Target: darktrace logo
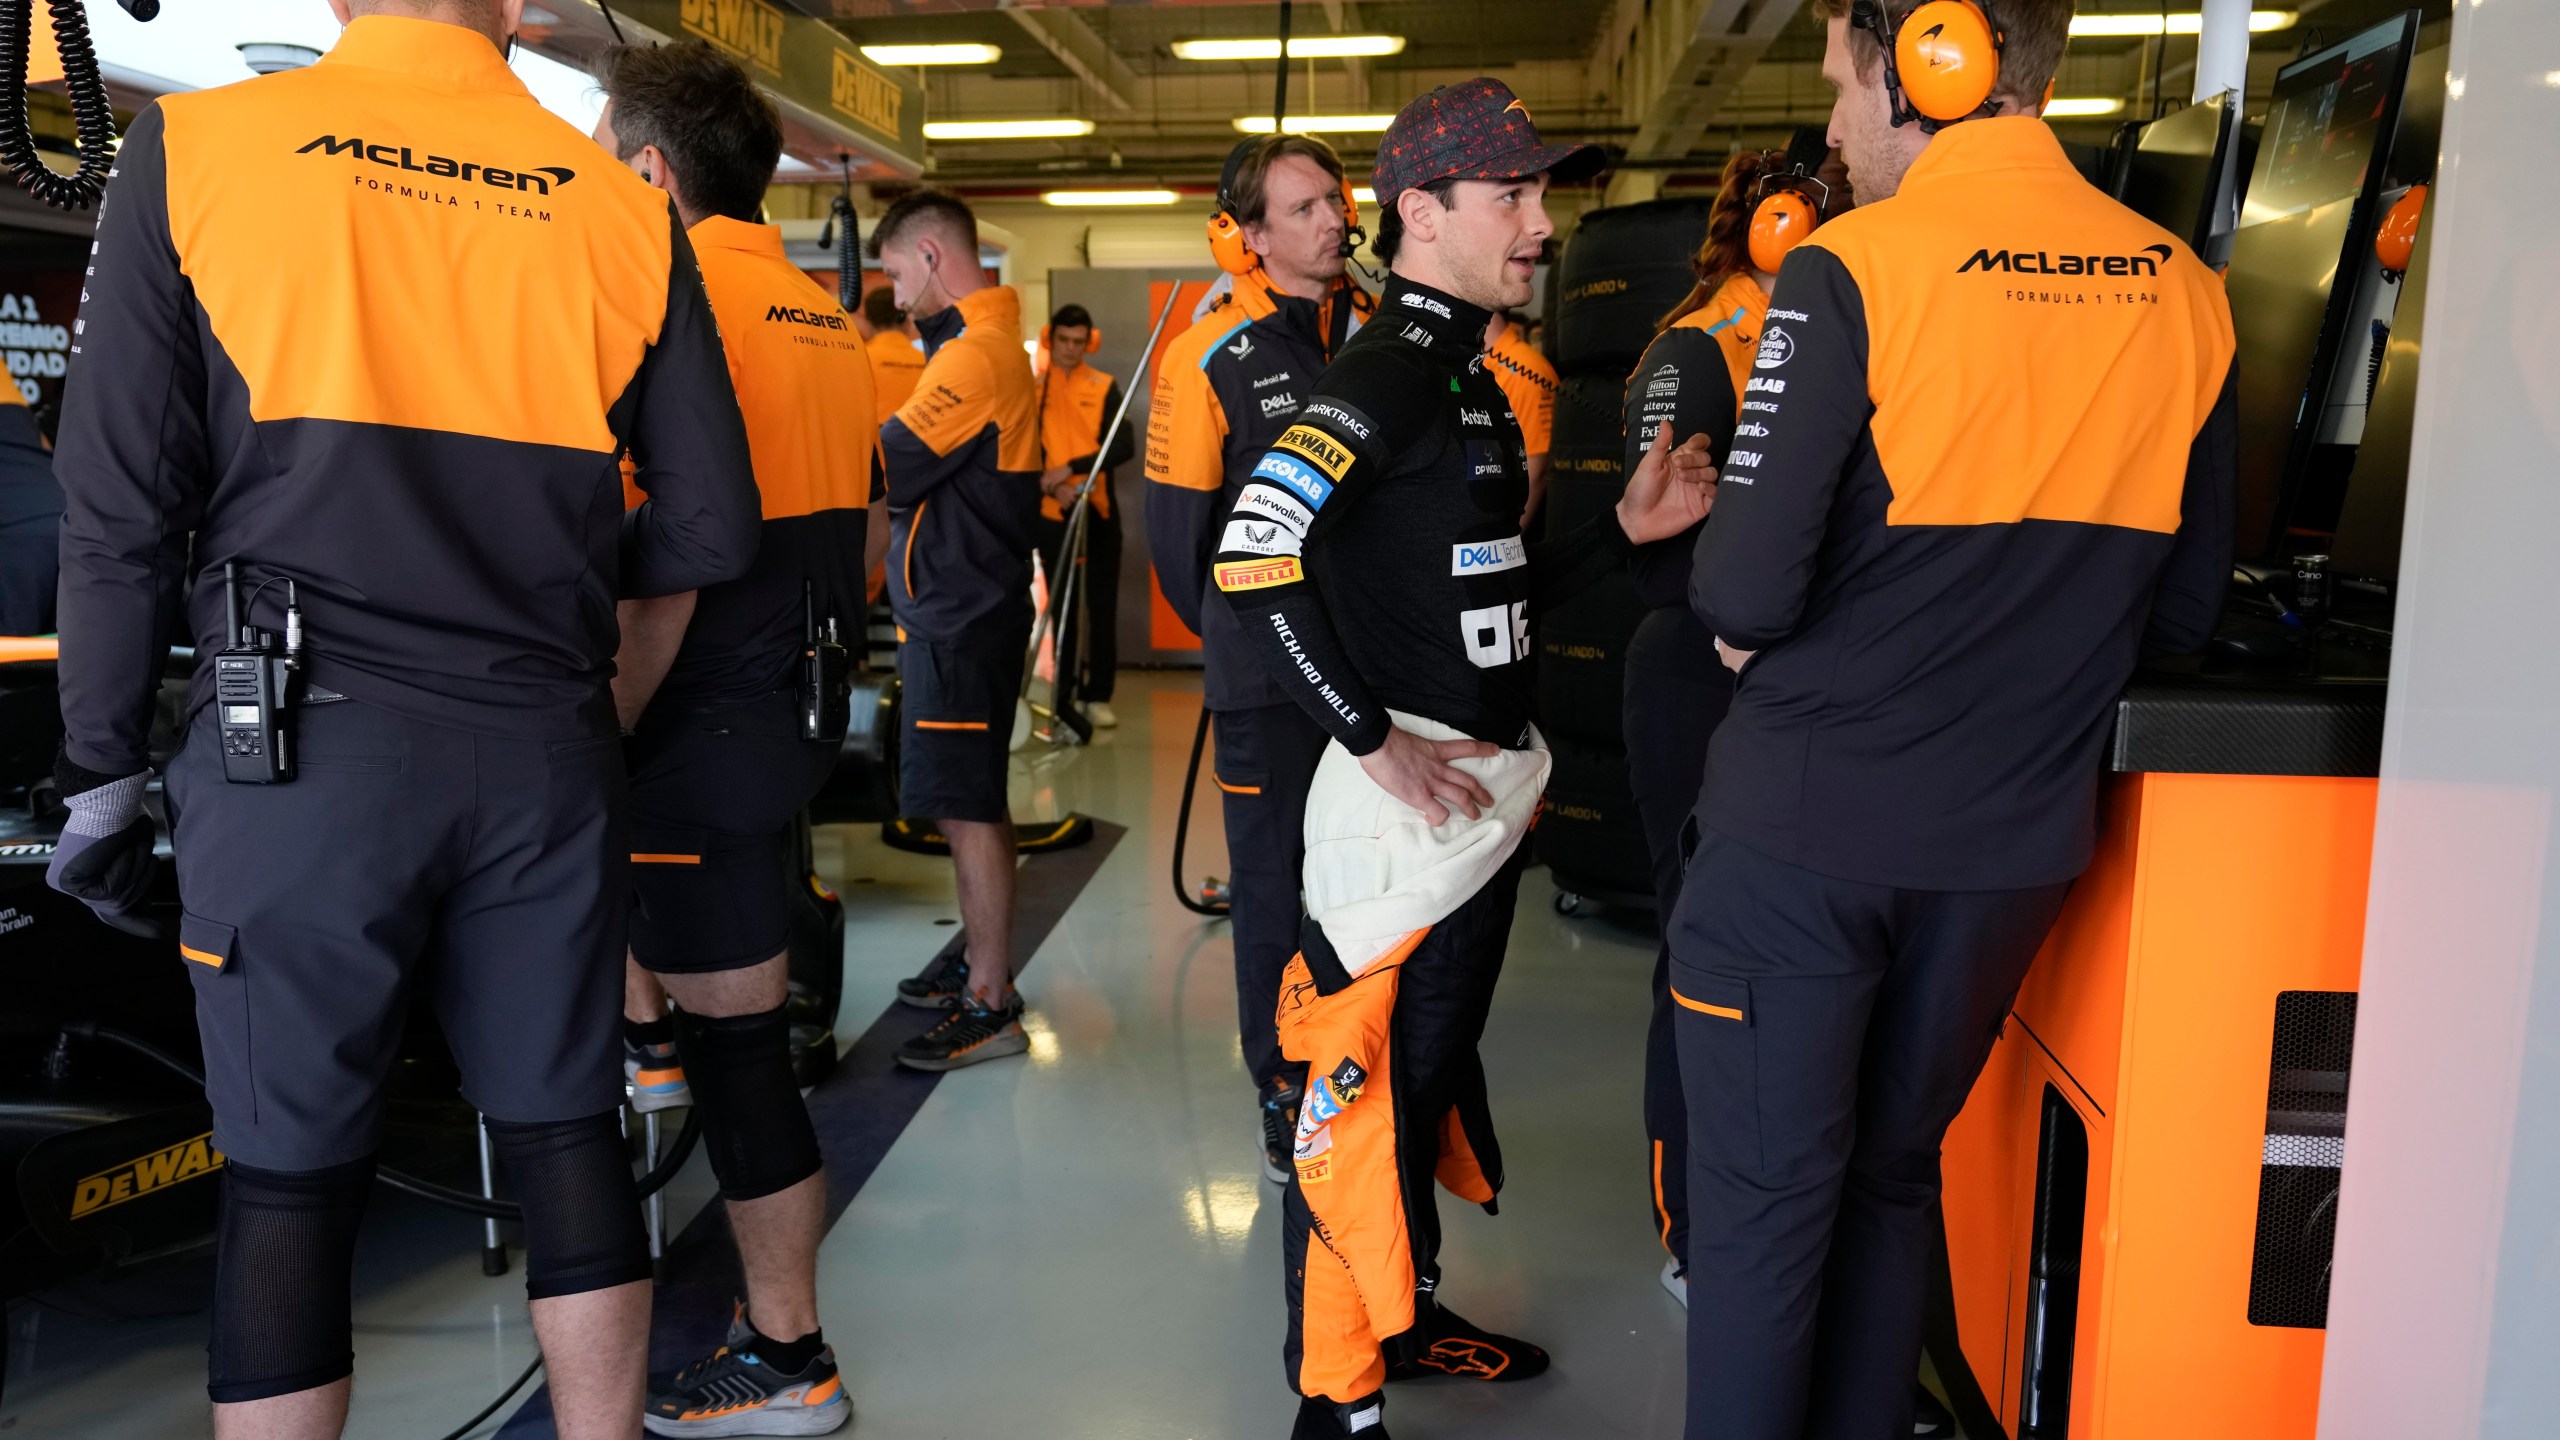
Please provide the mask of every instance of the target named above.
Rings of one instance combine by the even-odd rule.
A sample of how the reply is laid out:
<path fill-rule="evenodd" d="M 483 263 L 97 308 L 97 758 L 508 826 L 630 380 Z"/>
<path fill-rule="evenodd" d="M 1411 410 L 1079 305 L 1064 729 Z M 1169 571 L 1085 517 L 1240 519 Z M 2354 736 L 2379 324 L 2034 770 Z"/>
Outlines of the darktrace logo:
<path fill-rule="evenodd" d="M 576 178 L 576 171 L 560 166 L 505 167 L 429 154 L 421 160 L 411 146 L 369 142 L 359 136 L 344 137 L 326 133 L 296 150 L 296 154 L 347 155 L 390 169 L 548 196 L 554 185 L 565 186 Z"/>
<path fill-rule="evenodd" d="M 2157 242 L 2132 255 L 2063 254 L 2058 256 L 2046 251 L 1977 250 L 1958 267 L 1958 274 L 1976 271 L 2058 276 L 2157 277 L 2161 267 L 2172 255 L 2172 246 Z"/>
<path fill-rule="evenodd" d="M 847 318 L 840 313 L 815 311 L 804 308 L 774 304 L 769 309 L 765 318 L 770 323 L 787 323 L 829 330 L 843 331 L 850 328 Z"/>

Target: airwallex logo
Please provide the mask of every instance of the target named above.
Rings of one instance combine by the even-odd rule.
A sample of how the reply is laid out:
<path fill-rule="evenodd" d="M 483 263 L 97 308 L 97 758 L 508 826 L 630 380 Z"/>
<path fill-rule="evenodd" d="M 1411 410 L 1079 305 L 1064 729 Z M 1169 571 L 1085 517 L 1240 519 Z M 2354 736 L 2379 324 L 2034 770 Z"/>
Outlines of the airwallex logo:
<path fill-rule="evenodd" d="M 1978 249 L 1957 268 L 1958 275 L 1974 271 L 2053 276 L 2156 277 L 2173 252 L 2168 244 L 2155 243 L 2132 255 L 2056 254 L 2044 251 Z"/>
<path fill-rule="evenodd" d="M 565 186 L 576 178 L 576 171 L 558 166 L 505 167 L 429 154 L 420 158 L 412 146 L 368 141 L 359 136 L 320 135 L 294 152 L 301 155 L 349 156 L 390 170 L 544 196 L 550 195 L 554 186 Z"/>

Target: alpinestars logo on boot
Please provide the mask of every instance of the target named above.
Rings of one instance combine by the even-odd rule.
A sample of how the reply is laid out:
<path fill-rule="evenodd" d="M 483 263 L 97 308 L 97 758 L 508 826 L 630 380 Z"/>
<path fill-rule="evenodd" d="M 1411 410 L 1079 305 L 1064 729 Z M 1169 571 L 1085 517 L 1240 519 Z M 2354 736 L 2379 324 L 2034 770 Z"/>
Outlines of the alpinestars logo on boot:
<path fill-rule="evenodd" d="M 368 142 L 360 136 L 343 138 L 326 133 L 298 148 L 296 154 L 349 155 L 381 167 L 502 188 L 549 196 L 554 185 L 565 186 L 576 178 L 576 171 L 561 166 L 538 166 L 516 169 L 430 154 L 421 163 L 411 146 Z"/>

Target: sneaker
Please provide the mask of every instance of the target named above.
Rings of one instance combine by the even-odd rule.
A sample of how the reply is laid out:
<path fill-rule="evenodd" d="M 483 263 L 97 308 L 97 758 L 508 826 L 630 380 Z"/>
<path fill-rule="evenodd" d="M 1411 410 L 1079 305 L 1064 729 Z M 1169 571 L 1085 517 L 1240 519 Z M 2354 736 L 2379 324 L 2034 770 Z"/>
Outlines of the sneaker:
<path fill-rule="evenodd" d="M 1667 1258 L 1660 1273 L 1660 1282 L 1665 1289 L 1686 1308 L 1688 1304 L 1688 1284 L 1685 1270 L 1676 1258 Z"/>
<path fill-rule="evenodd" d="M 830 1347 L 824 1347 L 798 1374 L 777 1374 L 750 1348 L 756 1336 L 740 1311 L 733 1319 L 726 1345 L 679 1371 L 668 1390 L 652 1394 L 643 1415 L 644 1427 L 652 1435 L 696 1437 L 745 1436 L 802 1436 L 828 1434 L 844 1426 L 853 1412 Z"/>
<path fill-rule="evenodd" d="M 926 1034 L 906 1042 L 895 1057 L 898 1064 L 915 1070 L 949 1071 L 984 1061 L 1022 1053 L 1028 1049 L 1028 1037 L 1022 1024 L 1023 1006 L 1018 996 L 998 1008 L 986 1009 L 964 1003 L 952 1009 Z"/>
<path fill-rule="evenodd" d="M 691 1105 L 690 1087 L 673 1043 L 637 1045 L 626 1039 L 623 1067 L 631 1105 L 636 1112 L 647 1114 Z"/>
<path fill-rule="evenodd" d="M 1303 1092 L 1283 1079 L 1273 1081 L 1262 1089 L 1260 1112 L 1263 1177 L 1271 1183 L 1285 1186 L 1292 1176 L 1296 1126 Z"/>
<path fill-rule="evenodd" d="M 1082 708 L 1085 715 L 1095 729 L 1116 729 L 1120 723 L 1116 713 L 1107 702 L 1095 701 L 1086 703 Z"/>
<path fill-rule="evenodd" d="M 1546 1372 L 1550 1362 L 1547 1352 L 1531 1343 L 1483 1331 L 1425 1295 L 1417 1295 L 1417 1325 L 1387 1343 L 1387 1379 L 1391 1382 L 1439 1374 L 1465 1379 L 1500 1382 L 1524 1380 Z"/>
<path fill-rule="evenodd" d="M 1949 1409 L 1933 1394 L 1924 1387 L 1915 1387 L 1912 1435 L 1920 1440 L 1954 1440 L 1959 1433 L 1956 1421 Z"/>
<path fill-rule="evenodd" d="M 1389 1440 L 1383 1424 L 1383 1392 L 1374 1392 L 1369 1396 L 1347 1403 L 1338 1403 L 1322 1397 L 1303 1397 L 1292 1433 L 1292 1440 L 1334 1440 L 1338 1437 L 1358 1436 L 1362 1440 Z"/>
<path fill-rule="evenodd" d="M 948 1010 L 957 1007 L 967 990 L 968 966 L 965 948 L 948 951 L 938 956 L 917 975 L 897 982 L 897 995 L 900 1002 L 920 1008 Z"/>

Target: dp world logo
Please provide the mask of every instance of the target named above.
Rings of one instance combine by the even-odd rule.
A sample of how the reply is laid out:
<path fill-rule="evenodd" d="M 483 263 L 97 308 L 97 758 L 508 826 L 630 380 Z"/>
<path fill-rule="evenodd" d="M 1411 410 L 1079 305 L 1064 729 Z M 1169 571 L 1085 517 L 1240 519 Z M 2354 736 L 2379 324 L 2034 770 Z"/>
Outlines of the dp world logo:
<path fill-rule="evenodd" d="M 1757 352 L 1755 369 L 1769 370 L 1781 367 L 1792 358 L 1794 343 L 1790 334 L 1781 327 L 1772 325 L 1764 334 Z"/>

